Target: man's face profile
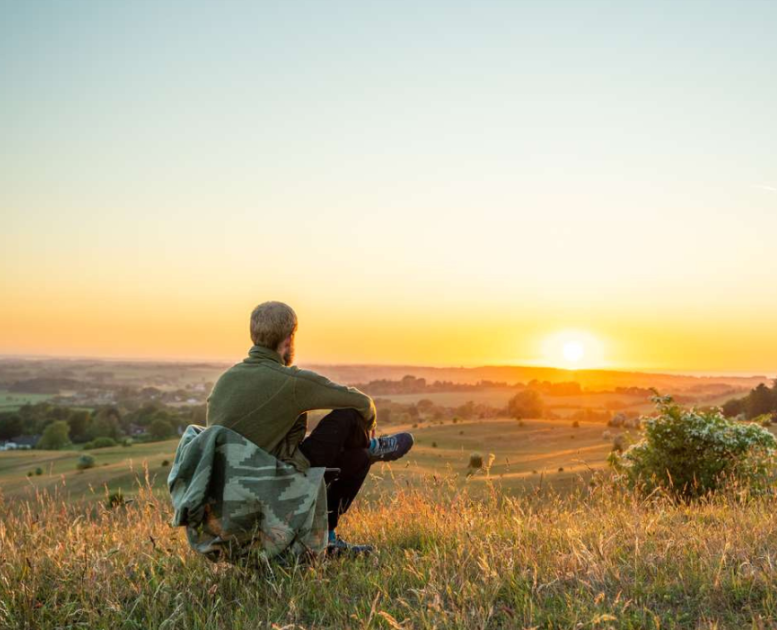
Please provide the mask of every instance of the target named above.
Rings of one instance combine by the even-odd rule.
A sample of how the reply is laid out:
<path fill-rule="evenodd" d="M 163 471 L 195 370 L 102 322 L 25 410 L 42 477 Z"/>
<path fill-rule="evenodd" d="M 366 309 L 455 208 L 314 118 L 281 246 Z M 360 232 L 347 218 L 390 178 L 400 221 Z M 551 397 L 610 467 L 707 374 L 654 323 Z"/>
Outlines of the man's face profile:
<path fill-rule="evenodd" d="M 294 359 L 295 353 L 295 339 L 294 335 L 290 335 L 289 342 L 282 356 L 283 361 L 286 366 L 292 365 Z"/>

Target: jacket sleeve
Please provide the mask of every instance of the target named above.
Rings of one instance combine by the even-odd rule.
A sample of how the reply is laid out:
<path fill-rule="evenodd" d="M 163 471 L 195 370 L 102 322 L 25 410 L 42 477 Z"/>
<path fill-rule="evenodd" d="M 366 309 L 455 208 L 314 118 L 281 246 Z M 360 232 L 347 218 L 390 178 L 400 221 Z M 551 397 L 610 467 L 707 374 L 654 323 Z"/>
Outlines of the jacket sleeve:
<path fill-rule="evenodd" d="M 354 408 L 360 413 L 365 422 L 367 430 L 373 430 L 376 425 L 376 409 L 372 398 L 355 388 L 337 384 L 314 372 L 306 370 L 295 370 L 294 394 L 300 413 L 321 409 L 333 409 Z"/>
<path fill-rule="evenodd" d="M 292 450 L 298 446 L 300 442 L 304 439 L 307 431 L 307 413 L 302 413 L 297 418 L 294 424 L 287 434 L 285 439 L 291 448 Z"/>

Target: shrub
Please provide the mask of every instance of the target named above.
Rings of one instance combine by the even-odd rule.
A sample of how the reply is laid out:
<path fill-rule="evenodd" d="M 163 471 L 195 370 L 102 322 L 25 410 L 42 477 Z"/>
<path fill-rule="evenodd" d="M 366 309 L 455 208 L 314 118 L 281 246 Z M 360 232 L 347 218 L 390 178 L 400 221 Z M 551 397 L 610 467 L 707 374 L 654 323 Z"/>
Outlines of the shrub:
<path fill-rule="evenodd" d="M 573 421 L 572 426 L 574 428 L 579 428 L 580 426 L 580 424 L 578 420 L 574 420 L 576 421 Z"/>
<path fill-rule="evenodd" d="M 631 485 L 638 485 L 648 492 L 660 486 L 680 497 L 693 498 L 718 489 L 725 479 L 741 481 L 757 487 L 766 481 L 771 473 L 777 441 L 769 431 L 753 423 L 739 423 L 729 420 L 717 409 L 704 411 L 696 409 L 687 410 L 675 404 L 670 396 L 656 396 L 652 398 L 660 415 L 644 420 L 645 433 L 643 439 L 620 456 L 611 457 L 610 462 Z"/>
<path fill-rule="evenodd" d="M 762 414 L 752 419 L 752 421 L 765 427 L 771 426 L 772 422 L 772 415 L 768 413 L 766 414 Z"/>
<path fill-rule="evenodd" d="M 106 507 L 113 508 L 121 506 L 125 504 L 125 500 L 121 489 L 120 489 L 108 495 L 106 499 Z"/>
<path fill-rule="evenodd" d="M 528 389 L 515 394 L 508 402 L 507 407 L 509 415 L 517 419 L 542 417 L 544 410 L 544 404 L 541 396 L 536 390 Z"/>
<path fill-rule="evenodd" d="M 564 472 L 564 468 L 563 467 L 559 467 L 558 470 L 559 473 Z"/>
<path fill-rule="evenodd" d="M 640 418 L 627 418 L 623 425 L 626 428 L 630 428 L 639 430 L 641 427 L 641 422 Z"/>
<path fill-rule="evenodd" d="M 32 477 L 33 475 L 33 471 L 28 471 L 27 476 L 28 477 Z"/>
<path fill-rule="evenodd" d="M 42 436 L 36 444 L 36 449 L 49 450 L 57 450 L 65 448 L 70 445 L 70 439 L 69 434 L 70 428 L 68 423 L 64 421 L 56 421 L 46 426 Z"/>
<path fill-rule="evenodd" d="M 609 430 L 605 430 L 602 434 L 602 439 L 607 440 L 613 439 L 612 438 L 612 434 Z"/>
<path fill-rule="evenodd" d="M 98 437 L 91 441 L 87 442 L 83 445 L 84 450 L 89 450 L 109 447 L 116 446 L 117 442 L 112 438 L 102 436 L 104 437 Z"/>
<path fill-rule="evenodd" d="M 620 434 L 615 436 L 613 440 L 613 444 L 612 451 L 624 452 L 628 445 L 628 440 L 627 436 L 623 434 Z"/>
<path fill-rule="evenodd" d="M 490 474 L 490 470 L 495 460 L 495 456 L 493 453 L 489 453 L 487 462 L 484 462 L 482 455 L 476 452 L 470 455 L 467 473 L 468 477 L 472 475 L 479 470 L 483 470 L 488 475 Z"/>
<path fill-rule="evenodd" d="M 166 467 L 170 465 L 170 464 L 169 460 L 166 459 L 162 461 L 162 467 Z"/>
<path fill-rule="evenodd" d="M 431 445 L 433 449 L 434 448 L 437 448 L 438 446 L 436 442 L 434 440 Z"/>
<path fill-rule="evenodd" d="M 95 458 L 89 455 L 81 455 L 78 460 L 75 467 L 79 470 L 84 470 L 95 466 Z"/>
<path fill-rule="evenodd" d="M 35 474 L 36 476 L 40 476 L 43 474 L 43 470 L 41 467 L 37 467 L 35 470 Z"/>

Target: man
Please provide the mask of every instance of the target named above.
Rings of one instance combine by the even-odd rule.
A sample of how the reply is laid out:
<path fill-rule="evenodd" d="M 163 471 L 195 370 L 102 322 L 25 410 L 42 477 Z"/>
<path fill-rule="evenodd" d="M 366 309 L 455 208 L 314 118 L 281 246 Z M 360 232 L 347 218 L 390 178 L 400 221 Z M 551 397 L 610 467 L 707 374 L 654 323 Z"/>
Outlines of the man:
<path fill-rule="evenodd" d="M 346 512 L 356 496 L 372 464 L 377 461 L 393 461 L 405 455 L 413 445 L 413 436 L 406 432 L 375 439 L 376 411 L 373 399 L 355 388 L 339 385 L 313 372 L 292 366 L 295 349 L 294 339 L 298 324 L 296 313 L 288 305 L 278 302 L 266 302 L 257 306 L 251 314 L 250 333 L 254 344 L 247 358 L 221 375 L 208 398 L 207 424 L 224 426 L 239 433 L 270 454 L 304 472 L 311 466 L 340 469 L 326 474 L 329 527 L 329 554 L 338 554 L 345 551 L 370 552 L 371 546 L 350 545 L 337 536 L 336 529 L 340 515 Z M 306 438 L 307 411 L 333 409 Z"/>

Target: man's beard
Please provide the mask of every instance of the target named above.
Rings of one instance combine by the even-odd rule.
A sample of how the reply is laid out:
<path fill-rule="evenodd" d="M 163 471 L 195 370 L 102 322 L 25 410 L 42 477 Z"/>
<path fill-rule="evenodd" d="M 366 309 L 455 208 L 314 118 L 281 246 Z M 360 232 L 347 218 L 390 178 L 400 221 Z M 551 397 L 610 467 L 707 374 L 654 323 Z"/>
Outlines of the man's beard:
<path fill-rule="evenodd" d="M 292 340 L 282 357 L 285 366 L 291 366 L 293 362 L 295 354 L 295 350 L 294 341 Z"/>

